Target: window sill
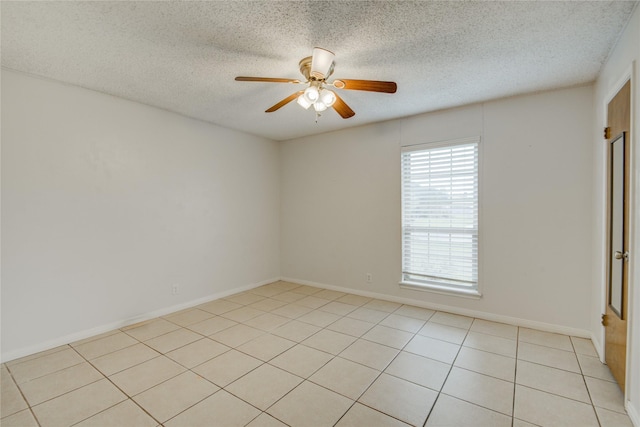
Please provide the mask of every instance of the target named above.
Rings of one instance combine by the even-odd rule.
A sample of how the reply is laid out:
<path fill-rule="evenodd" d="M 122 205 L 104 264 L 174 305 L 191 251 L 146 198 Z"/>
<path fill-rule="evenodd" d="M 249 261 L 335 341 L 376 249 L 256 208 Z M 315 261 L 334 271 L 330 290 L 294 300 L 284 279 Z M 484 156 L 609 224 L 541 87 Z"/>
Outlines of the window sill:
<path fill-rule="evenodd" d="M 401 281 L 399 284 L 400 288 L 421 291 L 445 295 L 467 298 L 474 299 L 480 299 L 482 295 L 478 290 L 473 290 L 455 289 L 440 285 L 432 284 L 427 284 Z"/>

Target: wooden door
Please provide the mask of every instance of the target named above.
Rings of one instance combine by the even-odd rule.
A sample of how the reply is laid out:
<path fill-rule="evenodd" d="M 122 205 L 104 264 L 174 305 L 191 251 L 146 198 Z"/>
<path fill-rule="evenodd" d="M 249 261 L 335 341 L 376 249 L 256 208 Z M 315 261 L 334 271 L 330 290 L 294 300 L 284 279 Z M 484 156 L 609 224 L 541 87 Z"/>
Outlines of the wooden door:
<path fill-rule="evenodd" d="M 605 329 L 605 358 L 608 366 L 623 392 L 625 387 L 627 340 L 629 257 L 629 227 L 630 143 L 630 80 L 626 83 L 609 103 L 607 108 L 608 126 L 605 132 L 607 137 L 609 166 L 608 177 L 608 223 L 607 304 L 606 312 L 603 322 Z"/>

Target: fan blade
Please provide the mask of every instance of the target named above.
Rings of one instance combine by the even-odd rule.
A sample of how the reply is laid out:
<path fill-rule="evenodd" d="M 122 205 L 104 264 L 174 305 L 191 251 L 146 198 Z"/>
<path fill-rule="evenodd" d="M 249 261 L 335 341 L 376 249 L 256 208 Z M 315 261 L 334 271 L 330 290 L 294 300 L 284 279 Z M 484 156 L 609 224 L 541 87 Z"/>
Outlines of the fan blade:
<path fill-rule="evenodd" d="M 314 77 L 319 80 L 327 79 L 333 70 L 335 54 L 332 52 L 325 49 L 316 47 L 313 51 L 311 66 L 310 76 Z"/>
<path fill-rule="evenodd" d="M 333 86 L 339 89 L 354 90 L 368 91 L 388 93 L 395 93 L 397 89 L 397 84 L 394 82 L 383 81 L 365 80 L 341 79 L 333 81 Z"/>
<path fill-rule="evenodd" d="M 354 116 L 355 112 L 336 94 L 335 95 L 336 99 L 332 107 L 333 107 L 336 112 L 344 119 L 347 119 Z"/>
<path fill-rule="evenodd" d="M 262 82 L 285 83 L 303 83 L 299 80 L 295 79 L 277 78 L 257 77 L 251 77 L 239 76 L 234 79 L 237 81 L 245 81 Z"/>
<path fill-rule="evenodd" d="M 298 91 L 277 103 L 265 111 L 266 113 L 274 112 L 295 99 L 303 93 L 305 92 L 303 91 Z"/>

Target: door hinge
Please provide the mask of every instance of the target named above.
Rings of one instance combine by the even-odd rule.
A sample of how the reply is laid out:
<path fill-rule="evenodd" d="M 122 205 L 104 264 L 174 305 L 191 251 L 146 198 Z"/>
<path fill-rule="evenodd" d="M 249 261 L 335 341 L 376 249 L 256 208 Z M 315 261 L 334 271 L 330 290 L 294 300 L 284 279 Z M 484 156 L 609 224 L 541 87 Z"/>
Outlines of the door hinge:
<path fill-rule="evenodd" d="M 602 314 L 601 321 L 602 326 L 607 326 L 607 316 L 606 314 Z"/>
<path fill-rule="evenodd" d="M 611 128 L 609 127 L 605 127 L 604 130 L 604 138 L 608 140 L 609 139 L 611 138 L 610 133 L 611 135 Z"/>

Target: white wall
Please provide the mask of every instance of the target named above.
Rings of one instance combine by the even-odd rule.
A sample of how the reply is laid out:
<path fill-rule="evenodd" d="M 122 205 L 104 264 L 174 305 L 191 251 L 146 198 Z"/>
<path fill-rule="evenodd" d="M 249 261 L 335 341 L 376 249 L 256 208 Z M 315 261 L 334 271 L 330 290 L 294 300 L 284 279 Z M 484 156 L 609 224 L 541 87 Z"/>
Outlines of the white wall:
<path fill-rule="evenodd" d="M 632 152 L 633 160 L 632 193 L 632 224 L 630 296 L 631 318 L 628 323 L 629 349 L 627 379 L 627 409 L 636 426 L 640 426 L 640 207 L 640 145 L 639 141 L 640 115 L 640 7 L 636 6 L 635 11 L 624 32 L 602 69 L 595 86 L 594 103 L 594 123 L 592 151 L 594 155 L 593 176 L 594 195 L 592 208 L 594 216 L 593 235 L 593 256 L 591 326 L 594 341 L 600 353 L 603 355 L 604 329 L 600 324 L 600 313 L 604 313 L 605 255 L 606 248 L 605 235 L 605 215 L 606 209 L 605 194 L 606 146 L 602 137 L 602 131 L 606 123 L 605 106 L 618 89 L 617 85 L 631 75 L 632 79 Z"/>
<path fill-rule="evenodd" d="M 460 312 L 485 313 L 487 317 L 552 326 L 557 329 L 587 335 L 591 297 L 591 200 L 593 87 L 580 87 L 512 98 L 290 141 L 282 144 L 281 165 L 281 242 L 282 276 L 300 281 L 343 287 L 361 292 L 372 292 L 437 306 L 448 306 Z M 484 296 L 478 300 L 403 289 L 397 286 L 401 276 L 400 144 L 453 139 L 481 135 L 481 290 Z M 373 274 L 373 284 L 366 285 L 365 273 Z"/>
<path fill-rule="evenodd" d="M 279 144 L 100 93 L 2 70 L 2 357 L 5 361 L 115 323 L 279 277 Z M 170 285 L 179 284 L 181 293 L 171 296 Z"/>

